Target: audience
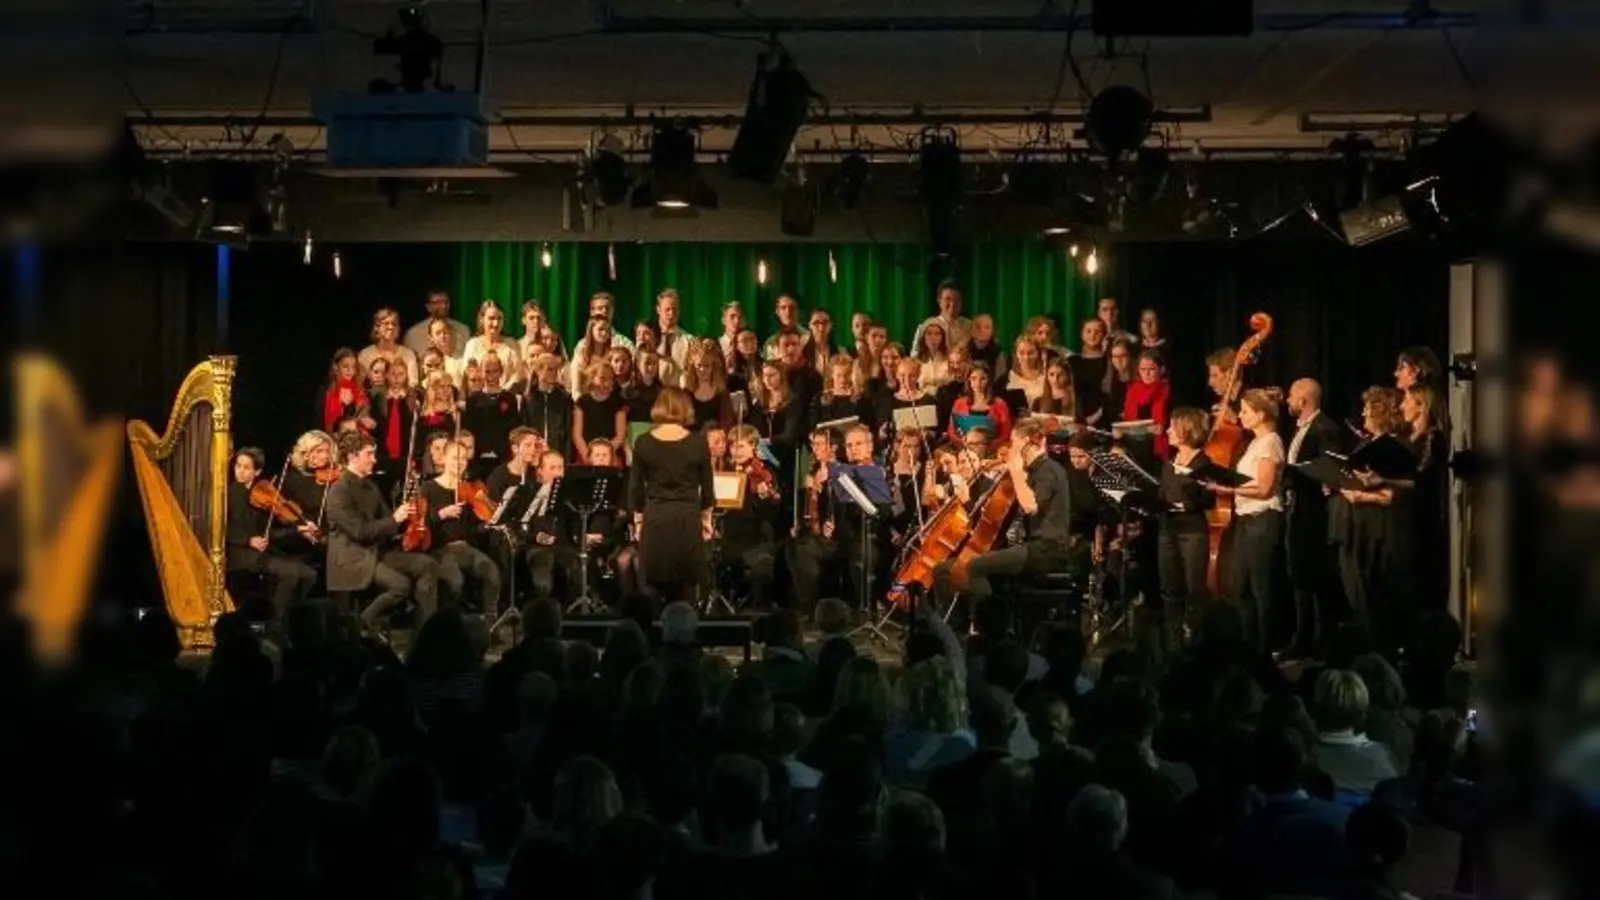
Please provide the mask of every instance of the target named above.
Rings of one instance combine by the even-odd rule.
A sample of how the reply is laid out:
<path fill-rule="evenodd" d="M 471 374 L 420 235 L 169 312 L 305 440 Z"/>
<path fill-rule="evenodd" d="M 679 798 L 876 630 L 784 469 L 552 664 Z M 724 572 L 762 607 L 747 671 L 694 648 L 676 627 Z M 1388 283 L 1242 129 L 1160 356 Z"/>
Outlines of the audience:
<path fill-rule="evenodd" d="M 1398 775 L 1393 755 L 1388 748 L 1371 740 L 1363 731 L 1370 710 L 1366 686 L 1359 675 L 1350 670 L 1330 669 L 1319 674 L 1314 690 L 1313 714 L 1318 730 L 1313 756 L 1318 768 L 1331 779 L 1334 786 L 1352 803 L 1365 799 L 1380 782 Z"/>

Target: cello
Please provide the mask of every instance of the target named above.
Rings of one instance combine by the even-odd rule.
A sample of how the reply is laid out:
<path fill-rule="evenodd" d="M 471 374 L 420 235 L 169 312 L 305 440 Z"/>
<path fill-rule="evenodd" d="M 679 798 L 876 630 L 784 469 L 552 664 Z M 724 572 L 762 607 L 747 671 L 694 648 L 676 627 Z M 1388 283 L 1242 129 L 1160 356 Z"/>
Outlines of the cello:
<path fill-rule="evenodd" d="M 1257 360 L 1260 349 L 1272 332 L 1274 320 L 1264 312 L 1256 312 L 1247 320 L 1252 334 L 1242 342 L 1236 353 L 1219 404 L 1224 413 L 1214 417 L 1203 451 L 1211 463 L 1222 468 L 1234 469 L 1248 446 L 1249 438 L 1235 416 L 1226 414 L 1238 400 L 1243 387 L 1243 369 Z M 1222 537 L 1231 524 L 1233 515 L 1233 496 L 1219 495 L 1212 509 L 1206 512 L 1208 531 L 1208 553 L 1206 585 L 1213 598 L 1220 593 L 1219 565 Z"/>
<path fill-rule="evenodd" d="M 925 593 L 933 588 L 935 567 L 954 559 L 951 573 L 953 586 L 963 589 L 967 582 L 967 567 L 973 558 L 990 550 L 1003 534 L 1015 504 L 1015 487 L 1004 473 L 977 498 L 970 511 L 959 497 L 952 496 L 907 543 L 907 547 L 896 569 L 889 596 L 891 603 L 898 608 L 908 608 L 911 602 L 911 586 L 916 583 Z M 1004 458 L 1009 449 L 1009 442 L 1003 441 L 995 446 L 997 459 L 982 464 L 985 471 L 1004 465 Z"/>

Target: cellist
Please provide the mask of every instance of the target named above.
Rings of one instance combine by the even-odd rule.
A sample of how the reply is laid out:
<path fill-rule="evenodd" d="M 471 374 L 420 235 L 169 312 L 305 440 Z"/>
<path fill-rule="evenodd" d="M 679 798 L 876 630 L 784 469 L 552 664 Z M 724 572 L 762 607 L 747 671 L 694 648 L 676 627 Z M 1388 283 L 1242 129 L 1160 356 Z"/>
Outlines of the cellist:
<path fill-rule="evenodd" d="M 979 555 L 968 564 L 968 595 L 974 606 L 992 596 L 991 575 L 1011 576 L 1049 571 L 1065 567 L 1068 561 L 1070 505 L 1067 472 L 1046 453 L 1045 430 L 1037 419 L 1026 419 L 1014 426 L 1002 477 L 1009 478 L 1016 497 L 1015 505 L 1023 520 L 1022 540 L 1016 544 Z M 954 599 L 953 564 L 952 560 L 940 564 L 934 572 L 934 587 L 941 608 L 948 608 Z"/>

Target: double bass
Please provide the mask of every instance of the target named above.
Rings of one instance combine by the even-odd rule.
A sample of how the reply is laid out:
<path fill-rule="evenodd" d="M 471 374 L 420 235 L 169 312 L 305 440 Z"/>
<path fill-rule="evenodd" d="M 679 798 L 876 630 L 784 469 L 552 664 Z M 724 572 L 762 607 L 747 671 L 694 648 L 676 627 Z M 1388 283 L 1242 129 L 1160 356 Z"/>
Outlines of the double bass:
<path fill-rule="evenodd" d="M 1237 402 L 1243 388 L 1243 370 L 1257 360 L 1260 349 L 1272 332 L 1274 320 L 1264 312 L 1256 312 L 1247 320 L 1252 334 L 1242 342 L 1236 353 L 1219 404 L 1224 411 L 1231 409 Z M 1235 417 L 1227 415 L 1214 416 L 1203 452 L 1213 465 L 1232 470 L 1237 466 L 1249 444 L 1249 437 Z M 1220 590 L 1219 563 L 1222 538 L 1233 519 L 1233 496 L 1219 494 L 1213 507 L 1206 514 L 1208 529 L 1208 555 L 1206 585 L 1212 596 L 1217 596 Z"/>

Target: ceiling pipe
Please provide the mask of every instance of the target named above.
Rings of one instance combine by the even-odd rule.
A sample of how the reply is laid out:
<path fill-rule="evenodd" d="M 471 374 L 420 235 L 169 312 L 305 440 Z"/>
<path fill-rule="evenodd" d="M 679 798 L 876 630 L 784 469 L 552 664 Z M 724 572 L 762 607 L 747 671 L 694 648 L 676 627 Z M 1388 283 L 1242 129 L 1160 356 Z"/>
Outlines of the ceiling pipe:
<path fill-rule="evenodd" d="M 904 113 L 832 113 L 807 117 L 806 127 L 850 126 L 848 125 L 902 127 L 937 125 L 954 127 L 1076 124 L 1084 122 L 1085 111 L 998 113 L 943 113 L 927 110 L 916 110 Z M 737 129 L 745 117 L 734 114 L 697 114 L 689 112 L 665 112 L 655 115 L 631 113 L 614 115 L 594 114 L 506 115 L 495 118 L 491 124 L 502 127 L 590 128 L 613 127 L 645 127 L 665 122 L 681 121 L 704 129 Z M 169 113 L 133 111 L 127 114 L 134 127 L 225 127 L 253 117 L 242 117 L 236 113 Z M 1150 117 L 1157 124 L 1202 124 L 1212 122 L 1212 108 L 1208 105 L 1158 110 Z M 296 115 L 285 116 L 269 115 L 260 120 L 260 128 L 318 127 L 325 124 L 315 117 Z"/>
<path fill-rule="evenodd" d="M 600 14 L 600 32 L 610 35 L 721 33 L 725 34 L 876 33 L 989 32 L 1079 32 L 1092 35 L 1092 16 L 1051 9 L 1032 16 L 956 16 L 812 17 L 770 18 L 758 16 L 674 19 L 655 17 L 618 15 L 603 5 Z M 1272 32 L 1295 31 L 1317 28 L 1329 30 L 1390 30 L 1410 27 L 1464 29 L 1474 28 L 1479 22 L 1476 13 L 1380 13 L 1340 11 L 1257 14 L 1254 20 L 1256 30 Z"/>
<path fill-rule="evenodd" d="M 1169 158 L 1173 164 L 1203 164 L 1232 161 L 1281 162 L 1296 161 L 1340 161 L 1341 155 L 1322 147 L 1262 147 L 1208 148 L 1199 156 L 1174 150 Z M 225 160 L 269 162 L 279 157 L 268 148 L 177 148 L 153 143 L 142 148 L 147 158 L 181 164 Z M 973 146 L 961 149 L 961 154 L 974 164 L 1005 163 L 1025 153 L 1030 160 L 1082 161 L 1086 143 L 1069 148 L 1038 148 Z M 861 150 L 828 147 L 794 148 L 794 155 L 813 163 L 832 163 L 858 152 L 874 163 L 901 165 L 916 162 L 921 151 L 915 148 L 877 147 Z M 577 162 L 586 155 L 583 149 L 527 149 L 498 148 L 490 151 L 489 163 L 502 167 Z M 290 155 L 298 163 L 319 163 L 325 152 L 318 147 L 296 148 Z M 697 162 L 719 163 L 732 148 L 703 148 L 697 152 Z M 1377 148 L 1370 156 L 1375 159 L 1399 159 L 1404 155 L 1396 148 Z M 641 162 L 649 160 L 648 148 L 622 150 L 622 156 Z"/>

